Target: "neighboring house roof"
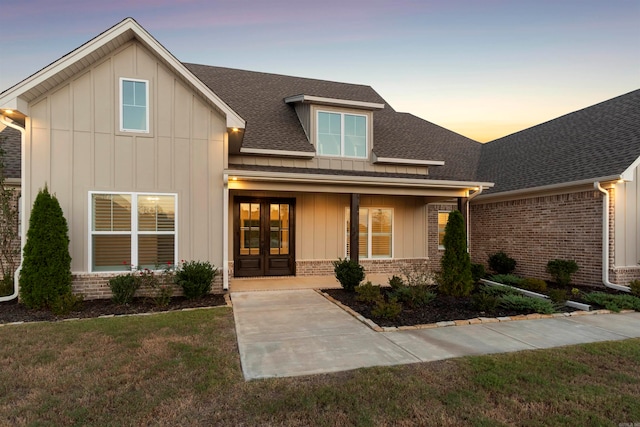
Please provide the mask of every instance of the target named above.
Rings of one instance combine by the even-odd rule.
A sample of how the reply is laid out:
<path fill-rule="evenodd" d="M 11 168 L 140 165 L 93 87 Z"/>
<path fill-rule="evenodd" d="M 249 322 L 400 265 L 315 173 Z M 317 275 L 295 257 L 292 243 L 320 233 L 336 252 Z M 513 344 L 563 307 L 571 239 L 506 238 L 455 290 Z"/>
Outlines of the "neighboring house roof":
<path fill-rule="evenodd" d="M 373 150 L 377 157 L 403 159 L 444 161 L 444 166 L 429 166 L 429 179 L 475 181 L 476 166 L 480 156 L 481 144 L 456 133 L 409 114 L 396 112 L 375 90 L 368 86 L 217 67 L 193 64 L 184 65 L 233 109 L 247 121 L 242 144 L 243 148 L 314 153 L 315 149 L 306 136 L 293 106 L 284 102 L 285 98 L 301 94 L 320 97 L 381 104 L 385 104 L 384 109 L 373 111 Z"/>
<path fill-rule="evenodd" d="M 12 178 L 21 179 L 21 135 L 19 131 L 9 127 L 5 127 L 5 129 L 0 132 L 0 147 L 4 153 L 3 159 L 4 165 L 5 178 Z"/>
<path fill-rule="evenodd" d="M 495 182 L 495 186 L 485 192 L 491 194 L 556 185 L 581 182 L 621 176 L 631 168 L 636 166 L 640 159 L 640 90 L 634 91 L 484 144 L 477 176 L 479 180 Z"/>

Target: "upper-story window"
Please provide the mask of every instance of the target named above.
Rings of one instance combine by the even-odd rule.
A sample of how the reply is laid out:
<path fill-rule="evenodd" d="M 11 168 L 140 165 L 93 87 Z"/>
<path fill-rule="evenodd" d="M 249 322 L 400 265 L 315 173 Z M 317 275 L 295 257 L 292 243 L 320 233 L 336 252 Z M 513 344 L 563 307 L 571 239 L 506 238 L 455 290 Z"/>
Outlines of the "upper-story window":
<path fill-rule="evenodd" d="M 328 156 L 337 156 L 357 158 L 368 158 L 367 139 L 367 116 L 363 115 L 336 112 L 318 111 L 317 116 L 317 151 L 319 155 Z"/>
<path fill-rule="evenodd" d="M 145 80 L 122 78 L 120 80 L 120 131 L 149 133 L 149 82 Z"/>

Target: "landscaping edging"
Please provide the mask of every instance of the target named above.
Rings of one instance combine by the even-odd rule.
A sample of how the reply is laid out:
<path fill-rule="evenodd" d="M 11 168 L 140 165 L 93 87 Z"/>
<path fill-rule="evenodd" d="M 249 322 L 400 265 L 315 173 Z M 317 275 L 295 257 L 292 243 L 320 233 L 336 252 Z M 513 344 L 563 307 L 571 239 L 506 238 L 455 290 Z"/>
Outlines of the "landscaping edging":
<path fill-rule="evenodd" d="M 381 327 L 371 320 L 358 313 L 349 307 L 343 304 L 321 290 L 315 288 L 315 291 L 334 304 L 371 329 L 376 332 L 391 332 L 407 330 L 417 330 L 456 326 L 461 326 L 477 324 L 484 324 L 523 320 L 530 320 L 548 318 L 559 318 L 580 316 L 587 315 L 608 314 L 615 313 L 610 310 L 602 309 L 598 310 L 586 311 L 581 310 L 567 313 L 541 314 L 536 313 L 525 315 L 497 317 L 481 317 L 469 319 L 437 322 L 435 323 L 394 327 Z M 619 313 L 629 313 L 634 312 L 634 310 L 623 310 Z"/>

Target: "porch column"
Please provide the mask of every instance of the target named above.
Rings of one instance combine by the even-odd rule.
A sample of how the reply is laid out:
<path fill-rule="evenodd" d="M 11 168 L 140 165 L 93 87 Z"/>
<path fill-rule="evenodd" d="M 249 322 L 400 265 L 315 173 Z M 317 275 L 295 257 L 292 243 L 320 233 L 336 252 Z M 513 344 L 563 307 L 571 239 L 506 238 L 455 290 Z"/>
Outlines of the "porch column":
<path fill-rule="evenodd" d="M 359 194 L 353 193 L 352 192 L 350 202 L 350 232 L 349 236 L 350 248 L 350 259 L 359 264 Z"/>

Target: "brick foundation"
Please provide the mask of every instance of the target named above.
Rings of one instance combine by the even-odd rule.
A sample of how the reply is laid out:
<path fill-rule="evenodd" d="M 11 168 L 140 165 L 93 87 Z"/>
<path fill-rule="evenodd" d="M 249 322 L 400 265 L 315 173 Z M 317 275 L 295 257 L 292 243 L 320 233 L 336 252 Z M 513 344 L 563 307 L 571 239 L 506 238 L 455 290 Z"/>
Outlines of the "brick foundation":
<path fill-rule="evenodd" d="M 609 281 L 613 283 L 622 285 L 626 285 L 633 280 L 640 280 L 640 266 L 636 267 L 614 267 L 610 269 L 610 274 Z"/>
<path fill-rule="evenodd" d="M 471 244 L 470 251 L 473 262 L 481 263 L 487 266 L 489 255 L 502 250 L 517 261 L 516 274 L 547 279 L 552 279 L 545 271 L 547 262 L 552 259 L 574 259 L 581 269 L 572 277 L 575 284 L 601 284 L 602 254 L 602 196 L 600 192 L 591 190 L 573 193 L 487 203 L 478 202 L 471 205 Z"/>
<path fill-rule="evenodd" d="M 109 279 L 123 273 L 82 273 L 80 274 L 73 274 L 72 293 L 83 295 L 85 300 L 100 299 L 106 299 L 111 298 L 112 294 L 108 283 Z M 222 274 L 219 273 L 215 278 L 212 287 L 211 293 L 223 293 Z M 143 287 L 136 292 L 136 296 L 153 296 L 152 289 Z M 172 296 L 179 296 L 183 295 L 182 290 L 179 286 L 173 285 L 174 291 Z"/>
<path fill-rule="evenodd" d="M 429 260 L 422 258 L 411 258 L 409 259 L 361 259 L 360 264 L 365 268 L 365 272 L 373 274 L 398 274 L 404 269 L 413 265 L 421 265 L 428 264 Z M 296 263 L 296 276 L 332 276 L 334 273 L 333 260 L 298 260 Z"/>

